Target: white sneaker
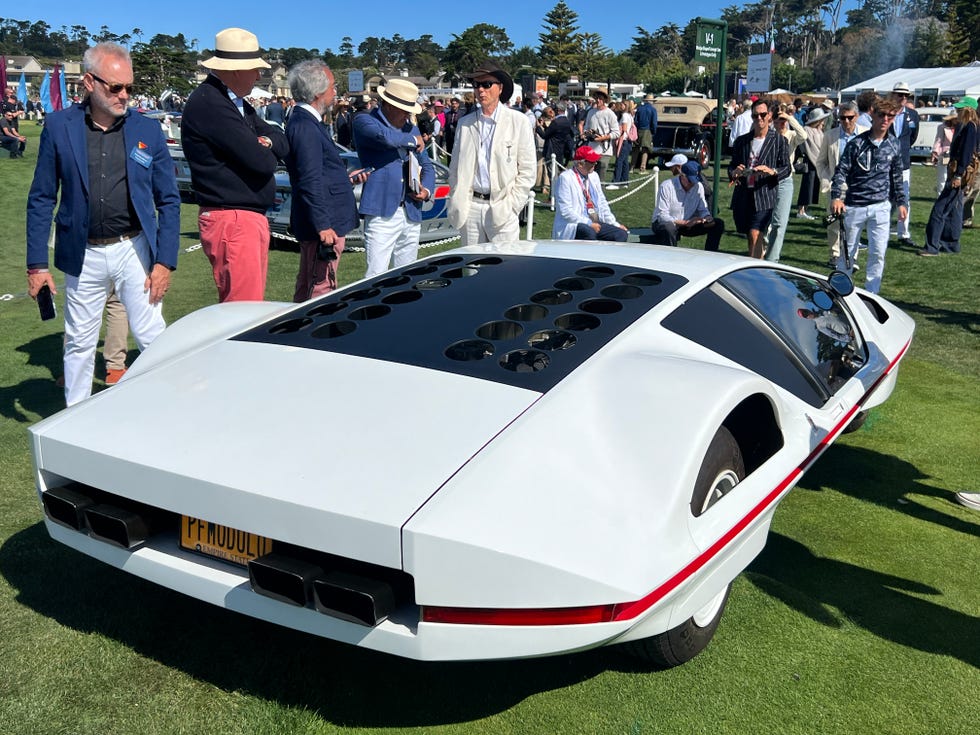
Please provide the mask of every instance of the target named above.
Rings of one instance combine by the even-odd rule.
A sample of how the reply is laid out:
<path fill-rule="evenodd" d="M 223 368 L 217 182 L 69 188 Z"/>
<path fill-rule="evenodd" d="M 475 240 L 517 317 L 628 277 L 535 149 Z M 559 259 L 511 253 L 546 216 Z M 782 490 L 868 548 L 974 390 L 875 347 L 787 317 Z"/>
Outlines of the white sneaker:
<path fill-rule="evenodd" d="M 612 184 L 606 186 L 606 190 L 618 190 L 622 187 L 620 185 Z"/>
<path fill-rule="evenodd" d="M 817 218 L 816 217 L 806 212 L 802 212 L 797 214 L 797 218 L 803 219 L 806 220 L 814 220 Z"/>
<path fill-rule="evenodd" d="M 962 505 L 975 510 L 980 510 L 980 493 L 974 493 L 960 492 L 955 495 L 957 501 Z"/>

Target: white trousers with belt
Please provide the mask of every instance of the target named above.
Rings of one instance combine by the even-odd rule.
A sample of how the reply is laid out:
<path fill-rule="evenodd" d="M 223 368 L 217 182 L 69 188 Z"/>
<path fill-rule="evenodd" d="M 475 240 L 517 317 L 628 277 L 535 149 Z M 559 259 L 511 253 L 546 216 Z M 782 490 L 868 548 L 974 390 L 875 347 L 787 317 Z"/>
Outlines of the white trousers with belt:
<path fill-rule="evenodd" d="M 64 359 L 66 404 L 70 406 L 91 396 L 94 371 L 94 358 L 107 297 L 113 286 L 127 313 L 130 329 L 140 350 L 145 349 L 165 328 L 161 303 L 149 304 L 149 290 L 144 287 L 147 276 L 152 266 L 150 248 L 145 236 L 141 234 L 135 238 L 104 246 L 89 245 L 86 249 L 80 276 L 65 275 L 65 336 Z"/>
<path fill-rule="evenodd" d="M 412 221 L 407 218 L 404 205 L 400 205 L 391 217 L 369 215 L 365 217 L 364 230 L 367 265 L 366 278 L 370 278 L 388 270 L 390 261 L 394 255 L 393 267 L 399 267 L 417 261 L 420 238 L 421 223 Z"/>

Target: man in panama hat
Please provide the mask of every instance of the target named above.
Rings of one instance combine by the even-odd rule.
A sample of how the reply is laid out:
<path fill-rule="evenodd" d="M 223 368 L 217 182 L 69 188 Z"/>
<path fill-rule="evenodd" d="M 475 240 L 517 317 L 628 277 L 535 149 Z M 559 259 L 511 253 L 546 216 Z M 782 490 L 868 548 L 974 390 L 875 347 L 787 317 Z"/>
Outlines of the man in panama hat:
<path fill-rule="evenodd" d="M 361 164 L 374 169 L 363 187 L 360 202 L 360 213 L 365 217 L 364 230 L 367 265 L 366 277 L 370 278 L 388 269 L 392 256 L 395 268 L 417 260 L 421 229 L 423 203 L 431 199 L 435 186 L 434 168 L 425 150 L 421 132 L 409 117 L 423 110 L 417 101 L 419 94 L 417 86 L 406 79 L 394 78 L 378 88 L 379 106 L 354 120 L 354 133 Z"/>
<path fill-rule="evenodd" d="M 220 301 L 264 300 L 270 233 L 265 211 L 274 204 L 275 188 L 274 174 L 279 162 L 288 153 L 288 144 L 283 130 L 262 120 L 245 99 L 259 79 L 260 70 L 271 66 L 261 58 L 257 37 L 244 29 L 228 28 L 217 33 L 213 56 L 200 63 L 210 71 L 204 82 L 192 93 L 185 106 L 182 121 L 182 146 L 191 170 L 192 183 L 200 208 L 198 221 L 203 249 L 211 263 Z"/>

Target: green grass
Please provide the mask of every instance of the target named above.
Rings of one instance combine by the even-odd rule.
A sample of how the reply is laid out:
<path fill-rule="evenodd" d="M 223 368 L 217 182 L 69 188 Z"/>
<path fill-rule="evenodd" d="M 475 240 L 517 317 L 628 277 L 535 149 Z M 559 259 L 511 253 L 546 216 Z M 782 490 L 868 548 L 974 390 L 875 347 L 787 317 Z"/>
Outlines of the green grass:
<path fill-rule="evenodd" d="M 873 411 L 864 429 L 838 440 L 780 506 L 766 550 L 737 582 L 716 637 L 705 653 L 679 669 L 651 674 L 609 649 L 539 660 L 461 664 L 416 663 L 306 636 L 220 610 L 144 582 L 51 542 L 42 528 L 27 445 L 27 426 L 61 409 L 63 399 L 52 378 L 60 374 L 61 320 L 40 323 L 35 304 L 24 296 L 24 211 L 39 128 L 22 126 L 32 142 L 24 161 L 0 159 L 4 188 L 0 209 L 8 235 L 0 256 L 0 306 L 0 732 L 15 735 L 63 733 L 570 733 L 841 733 L 973 735 L 980 720 L 980 552 L 980 515 L 952 502 L 954 491 L 980 489 L 980 369 L 976 299 L 980 230 L 965 231 L 962 256 L 924 259 L 902 249 L 889 250 L 882 295 L 902 305 L 917 321 L 916 337 L 890 402 Z M 183 253 L 163 310 L 169 322 L 216 299 L 209 269 L 201 250 Z M 791 219 L 783 261 L 823 272 L 826 249 L 820 224 Z M 268 298 L 291 297 L 297 254 L 277 249 L 271 253 Z M 921 244 L 935 172 L 917 166 L 913 173 L 913 237 Z M 613 208 L 624 224 L 648 227 L 654 191 L 649 187 Z M 364 273 L 363 254 L 346 254 L 340 276 L 346 283 Z M 183 208 L 183 248 L 196 244 L 194 207 Z M 536 234 L 550 234 L 550 213 L 538 209 Z M 742 254 L 744 240 L 728 234 L 721 248 Z"/>

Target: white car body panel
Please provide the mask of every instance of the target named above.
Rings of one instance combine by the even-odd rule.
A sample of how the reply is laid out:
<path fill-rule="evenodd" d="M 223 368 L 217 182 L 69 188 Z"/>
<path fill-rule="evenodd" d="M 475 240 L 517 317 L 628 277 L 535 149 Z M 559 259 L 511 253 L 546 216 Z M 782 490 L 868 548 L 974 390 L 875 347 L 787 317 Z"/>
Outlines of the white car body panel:
<path fill-rule="evenodd" d="M 772 266 L 743 258 L 675 248 L 557 243 L 520 243 L 510 246 L 475 246 L 427 258 L 422 264 L 483 256 L 533 256 L 507 262 L 517 275 L 576 262 L 681 275 L 686 281 L 650 305 L 621 304 L 636 312 L 612 331 L 613 317 L 603 316 L 595 335 L 579 332 L 578 352 L 550 353 L 559 377 L 544 385 L 520 374 L 479 373 L 480 365 L 440 363 L 373 342 L 371 317 L 360 324 L 364 353 L 303 341 L 303 324 L 279 342 L 274 327 L 321 304 L 360 298 L 379 280 L 357 283 L 309 304 L 229 304 L 206 308 L 174 324 L 141 356 L 121 384 L 30 428 L 39 494 L 73 481 L 180 516 L 194 516 L 294 546 L 396 571 L 412 581 L 412 598 L 371 627 L 325 615 L 308 605 L 295 607 L 252 591 L 248 569 L 177 548 L 176 528 L 152 536 L 127 550 L 45 519 L 52 538 L 119 568 L 210 603 L 314 634 L 403 656 L 431 660 L 502 658 L 542 655 L 657 635 L 684 622 L 722 592 L 762 549 L 777 504 L 859 411 L 887 399 L 912 332 L 912 320 L 879 297 L 858 291 L 842 300 L 866 343 L 867 362 L 821 406 L 810 405 L 782 386 L 663 325 L 664 320 L 729 271 Z M 698 517 L 690 511 L 692 489 L 714 433 L 737 407 L 751 400 L 767 407 L 781 442 L 734 489 Z M 548 610 L 616 606 L 612 619 L 584 624 L 481 624 L 426 622 L 420 611 L 428 609 Z M 451 284 L 448 318 L 485 320 L 479 299 L 468 299 L 484 276 L 478 271 Z M 427 337 L 440 326 L 431 320 L 413 323 L 404 340 Z M 441 297 L 426 291 L 421 302 L 435 305 Z M 872 303 L 885 318 L 876 319 L 865 303 Z M 779 265 L 776 270 L 811 275 Z"/>

